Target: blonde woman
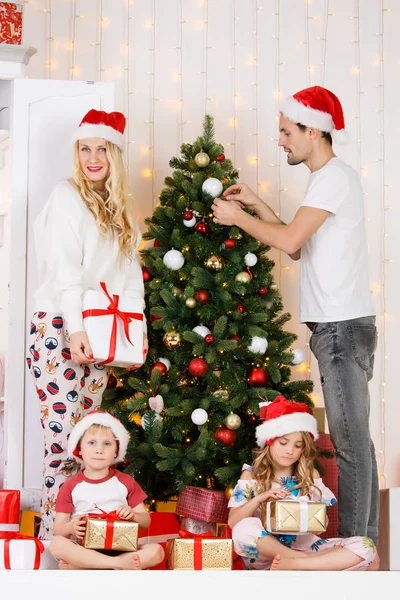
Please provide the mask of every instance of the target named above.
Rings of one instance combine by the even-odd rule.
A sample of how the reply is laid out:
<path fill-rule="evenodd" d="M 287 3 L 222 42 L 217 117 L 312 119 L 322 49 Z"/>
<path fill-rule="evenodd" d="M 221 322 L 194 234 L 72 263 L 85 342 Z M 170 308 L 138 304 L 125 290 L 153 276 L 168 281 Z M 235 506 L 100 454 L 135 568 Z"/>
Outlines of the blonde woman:
<path fill-rule="evenodd" d="M 374 542 L 366 537 L 358 537 L 323 539 L 314 534 L 286 535 L 267 533 L 262 523 L 260 505 L 265 502 L 292 499 L 302 495 L 302 501 L 322 502 L 329 506 L 337 502 L 335 496 L 323 483 L 318 473 L 313 467 L 313 461 L 317 454 L 313 441 L 318 437 L 316 421 L 305 404 L 287 400 L 280 395 L 271 403 L 262 403 L 260 413 L 261 424 L 257 426 L 256 438 L 260 452 L 253 466 L 244 465 L 241 477 L 232 493 L 229 503 L 230 511 L 228 523 L 231 528 L 235 551 L 243 557 L 244 565 L 246 569 L 269 570 L 371 570 L 377 569 L 377 556 Z"/>
<path fill-rule="evenodd" d="M 29 351 L 27 361 L 33 377 L 40 404 L 40 411 L 45 443 L 40 538 L 49 540 L 53 535 L 53 522 L 58 491 L 63 482 L 78 469 L 76 463 L 68 459 L 67 441 L 74 424 L 88 412 L 100 407 L 108 376 L 107 369 L 102 365 L 96 365 L 91 346 L 82 322 L 82 296 L 87 289 L 101 291 L 100 282 L 105 282 L 109 293 L 144 299 L 144 289 L 141 269 L 137 256 L 140 234 L 133 214 L 122 157 L 124 142 L 125 116 L 118 112 L 109 113 L 92 109 L 84 117 L 73 137 L 75 145 L 74 173 L 72 178 L 57 184 L 34 225 L 39 284 L 34 297 L 34 313 L 31 324 Z M 144 359 L 147 352 L 146 324 L 144 320 Z"/>

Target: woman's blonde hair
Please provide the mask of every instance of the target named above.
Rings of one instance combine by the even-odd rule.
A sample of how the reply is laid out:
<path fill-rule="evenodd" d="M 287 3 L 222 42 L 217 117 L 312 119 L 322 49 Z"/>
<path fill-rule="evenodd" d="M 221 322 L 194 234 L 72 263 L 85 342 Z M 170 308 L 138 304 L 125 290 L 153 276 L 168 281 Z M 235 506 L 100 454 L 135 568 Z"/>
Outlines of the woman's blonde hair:
<path fill-rule="evenodd" d="M 110 235 L 118 240 L 120 255 L 130 259 L 137 245 L 138 233 L 136 221 L 134 216 L 132 199 L 128 194 L 128 186 L 127 177 L 120 149 L 113 143 L 106 141 L 106 155 L 110 164 L 109 174 L 105 183 L 105 192 L 101 194 L 93 188 L 93 184 L 86 176 L 80 167 L 79 156 L 79 140 L 75 144 L 73 177 L 71 181 L 95 219 L 97 225 L 102 235 Z"/>
<path fill-rule="evenodd" d="M 290 489 L 301 489 L 301 495 L 305 495 L 311 498 L 312 488 L 319 490 L 313 483 L 314 460 L 318 454 L 312 438 L 310 434 L 306 432 L 300 432 L 302 437 L 303 445 L 303 449 L 298 461 L 293 466 L 293 471 L 292 475 L 296 478 L 297 484 Z M 253 474 L 261 491 L 265 491 L 269 490 L 273 481 L 280 483 L 279 479 L 274 476 L 274 467 L 270 451 L 270 447 L 268 444 L 265 448 L 260 450 L 256 459 L 253 465 Z"/>

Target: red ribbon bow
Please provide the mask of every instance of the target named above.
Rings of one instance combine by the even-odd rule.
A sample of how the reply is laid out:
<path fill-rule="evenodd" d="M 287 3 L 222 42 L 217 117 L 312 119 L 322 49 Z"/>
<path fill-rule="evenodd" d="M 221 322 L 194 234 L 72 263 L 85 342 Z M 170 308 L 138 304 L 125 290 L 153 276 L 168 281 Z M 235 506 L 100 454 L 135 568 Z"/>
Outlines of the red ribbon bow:
<path fill-rule="evenodd" d="M 114 532 L 114 525 L 115 521 L 121 520 L 119 516 L 115 510 L 108 513 L 96 505 L 94 507 L 101 511 L 101 514 L 95 513 L 89 513 L 86 518 L 101 519 L 106 521 L 106 534 L 104 546 L 104 549 L 111 550 L 112 548 Z"/>
<path fill-rule="evenodd" d="M 4 545 L 4 566 L 6 570 L 11 570 L 10 553 L 9 548 L 11 540 L 29 540 L 34 541 L 35 545 L 35 549 L 34 570 L 38 570 L 40 567 L 41 554 L 44 552 L 44 546 L 42 542 L 37 538 L 29 536 L 25 536 L 17 532 L 6 532 L 0 531 L 0 539 L 5 540 Z"/>
<path fill-rule="evenodd" d="M 195 534 L 187 530 L 179 530 L 179 538 L 194 539 L 194 570 L 202 570 L 202 540 L 209 538 L 215 538 L 211 532 L 205 532 L 201 534 Z"/>
<path fill-rule="evenodd" d="M 105 309 L 91 309 L 83 311 L 82 317 L 114 315 L 112 327 L 108 358 L 97 364 L 104 365 L 113 361 L 115 357 L 117 336 L 117 319 L 120 318 L 123 323 L 125 335 L 129 343 L 133 346 L 129 333 L 129 325 L 132 320 L 139 320 L 143 321 L 143 313 L 130 313 L 119 310 L 119 295 L 115 294 L 111 297 L 107 289 L 105 282 L 100 282 L 100 285 L 110 302 L 109 306 Z"/>

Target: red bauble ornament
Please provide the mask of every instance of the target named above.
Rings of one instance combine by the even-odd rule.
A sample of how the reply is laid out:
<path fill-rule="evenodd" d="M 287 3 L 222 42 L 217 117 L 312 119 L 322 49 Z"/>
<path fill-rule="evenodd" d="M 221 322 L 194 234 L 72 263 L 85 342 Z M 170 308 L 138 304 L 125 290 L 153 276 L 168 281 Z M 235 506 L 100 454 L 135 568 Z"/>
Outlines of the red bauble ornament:
<path fill-rule="evenodd" d="M 186 220 L 191 220 L 193 217 L 193 213 L 190 211 L 185 211 L 183 215 L 183 218 Z"/>
<path fill-rule="evenodd" d="M 161 243 L 157 240 L 155 240 L 154 243 L 154 247 L 162 247 Z"/>
<path fill-rule="evenodd" d="M 236 431 L 228 429 L 227 427 L 219 427 L 216 431 L 214 437 L 219 441 L 226 446 L 231 446 L 235 443 L 236 439 Z"/>
<path fill-rule="evenodd" d="M 208 366 L 206 362 L 203 358 L 196 358 L 191 360 L 188 366 L 189 371 L 192 375 L 196 377 L 200 377 L 204 376 L 207 372 L 208 370 Z"/>
<path fill-rule="evenodd" d="M 225 242 L 226 249 L 227 248 L 231 249 L 234 248 L 236 245 L 236 240 L 232 238 L 228 238 Z"/>
<path fill-rule="evenodd" d="M 165 364 L 160 362 L 157 362 L 152 366 L 151 371 L 157 369 L 160 371 L 162 376 L 164 376 L 167 372 L 167 368 Z"/>
<path fill-rule="evenodd" d="M 207 222 L 201 221 L 202 222 L 198 222 L 195 226 L 195 230 L 202 235 L 205 235 L 209 233 L 209 226 Z"/>
<path fill-rule="evenodd" d="M 107 389 L 111 389 L 115 388 L 117 384 L 117 380 L 115 376 L 112 374 L 110 374 L 108 378 L 107 384 L 106 387 Z"/>
<path fill-rule="evenodd" d="M 241 348 L 241 345 L 239 343 L 240 339 L 241 339 L 239 335 L 237 334 L 235 334 L 229 337 L 229 339 L 236 341 L 238 343 L 237 348 Z"/>
<path fill-rule="evenodd" d="M 209 295 L 207 291 L 205 290 L 198 290 L 195 295 L 195 298 L 199 301 L 201 305 L 203 305 L 207 303 L 209 299 Z"/>
<path fill-rule="evenodd" d="M 221 154 L 216 158 L 216 162 L 223 162 L 221 161 L 225 160 L 225 156 L 223 153 Z"/>
<path fill-rule="evenodd" d="M 245 308 L 244 305 L 240 304 L 238 304 L 236 308 L 239 312 L 243 313 L 245 312 Z"/>
<path fill-rule="evenodd" d="M 268 373 L 261 367 L 254 367 L 250 369 L 247 375 L 247 380 L 250 386 L 255 387 L 263 387 L 267 384 L 268 380 Z"/>
<path fill-rule="evenodd" d="M 207 334 L 204 339 L 205 339 L 205 342 L 209 344 L 213 343 L 215 340 L 214 336 L 211 334 Z"/>
<path fill-rule="evenodd" d="M 159 320 L 161 317 L 157 315 L 151 315 L 150 313 L 150 321 L 153 322 Z"/>
<path fill-rule="evenodd" d="M 258 293 L 261 295 L 265 295 L 267 292 L 267 288 L 265 287 L 261 287 L 260 289 L 259 287 Z"/>
<path fill-rule="evenodd" d="M 142 272 L 143 280 L 145 283 L 150 281 L 153 277 L 147 268 L 148 267 L 143 266 L 142 268 Z"/>

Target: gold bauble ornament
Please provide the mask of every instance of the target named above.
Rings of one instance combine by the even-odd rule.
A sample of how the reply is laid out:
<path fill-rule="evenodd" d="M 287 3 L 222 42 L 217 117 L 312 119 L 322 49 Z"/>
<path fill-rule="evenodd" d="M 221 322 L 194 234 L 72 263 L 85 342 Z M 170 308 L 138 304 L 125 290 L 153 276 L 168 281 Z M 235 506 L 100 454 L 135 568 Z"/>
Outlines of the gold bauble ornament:
<path fill-rule="evenodd" d="M 193 308 L 196 306 L 196 299 L 192 297 L 186 299 L 185 303 L 187 307 L 192 309 Z"/>
<path fill-rule="evenodd" d="M 141 415 L 137 413 L 131 413 L 128 418 L 129 422 L 133 422 L 138 425 L 141 425 Z"/>
<path fill-rule="evenodd" d="M 173 330 L 168 332 L 163 336 L 163 341 L 166 347 L 170 349 L 173 349 L 180 346 L 181 344 L 182 339 L 180 334 L 177 331 Z"/>
<path fill-rule="evenodd" d="M 220 399 L 227 400 L 229 399 L 229 394 L 228 390 L 224 389 L 218 389 L 213 392 L 213 395 L 219 397 Z"/>
<path fill-rule="evenodd" d="M 218 271 L 222 269 L 222 262 L 221 258 L 215 255 L 211 255 L 205 262 L 206 267 L 215 271 Z"/>
<path fill-rule="evenodd" d="M 235 430 L 239 428 L 241 424 L 241 419 L 238 414 L 232 413 L 231 413 L 225 418 L 224 423 L 228 429 L 232 429 L 230 430 Z"/>
<path fill-rule="evenodd" d="M 198 167 L 202 168 L 206 167 L 210 163 L 210 159 L 208 155 L 203 152 L 197 153 L 194 159 L 195 162 Z"/>
<path fill-rule="evenodd" d="M 274 292 L 278 291 L 279 287 L 276 283 L 271 283 L 269 286 L 270 291 Z"/>
<path fill-rule="evenodd" d="M 247 272 L 243 271 L 241 272 L 239 272 L 235 277 L 235 281 L 245 284 L 249 283 L 251 279 L 250 275 Z"/>
<path fill-rule="evenodd" d="M 174 296 L 175 297 L 182 298 L 183 296 L 183 292 L 180 288 L 176 286 L 172 286 L 171 291 Z"/>

